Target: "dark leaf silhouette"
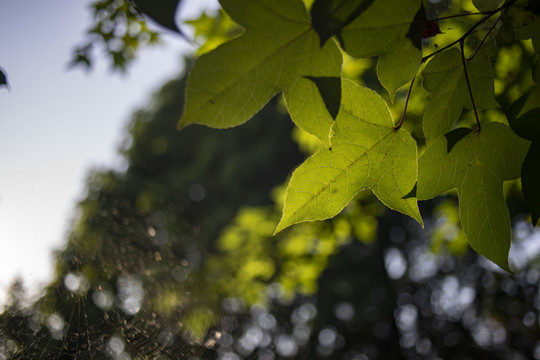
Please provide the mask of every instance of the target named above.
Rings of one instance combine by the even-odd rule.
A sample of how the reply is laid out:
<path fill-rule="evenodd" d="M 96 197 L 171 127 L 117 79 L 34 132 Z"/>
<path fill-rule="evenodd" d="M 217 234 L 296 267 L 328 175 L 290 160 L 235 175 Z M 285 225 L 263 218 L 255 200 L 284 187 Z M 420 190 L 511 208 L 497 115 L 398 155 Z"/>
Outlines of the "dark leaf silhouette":
<path fill-rule="evenodd" d="M 6 86 L 9 90 L 9 85 L 7 79 L 7 77 L 5 73 L 1 68 L 0 71 L 0 86 Z"/>
<path fill-rule="evenodd" d="M 184 36 L 184 35 L 175 22 L 175 14 L 182 0 L 162 0 L 158 1 L 144 0 L 132 0 L 136 8 L 164 27 L 176 32 Z"/>
<path fill-rule="evenodd" d="M 446 134 L 445 135 L 445 136 L 447 140 L 447 153 L 450 153 L 453 147 L 462 139 L 469 134 L 472 130 L 468 128 L 458 128 L 453 130 Z"/>
<path fill-rule="evenodd" d="M 374 0 L 315 0 L 311 10 L 312 26 L 319 35 L 321 46 L 334 35 L 338 35 L 341 30 L 342 29 L 353 21 L 372 4 Z"/>
<path fill-rule="evenodd" d="M 424 38 L 425 28 L 427 24 L 424 7 L 421 5 L 413 20 L 411 24 L 408 32 L 406 36 L 410 39 L 413 44 L 416 48 L 421 50 L 422 46 L 422 39 Z"/>
<path fill-rule="evenodd" d="M 323 100 L 328 111 L 334 120 L 337 116 L 339 111 L 341 99 L 341 79 L 338 77 L 319 77 L 307 76 L 307 78 L 315 83 Z"/>
<path fill-rule="evenodd" d="M 532 141 L 529 149 L 522 166 L 521 173 L 522 189 L 524 197 L 532 216 L 532 224 L 536 225 L 540 216 L 540 187 L 537 186 L 540 184 L 540 168 L 538 165 L 538 159 L 540 154 L 540 88 L 537 86 L 532 89 L 530 93 L 517 100 L 510 109 L 508 113 L 509 123 L 513 131 L 521 137 Z"/>
<path fill-rule="evenodd" d="M 535 109 L 528 111 L 521 116 L 510 123 L 512 128 L 519 136 L 529 140 L 536 141 L 540 141 L 540 108 L 535 108 Z"/>

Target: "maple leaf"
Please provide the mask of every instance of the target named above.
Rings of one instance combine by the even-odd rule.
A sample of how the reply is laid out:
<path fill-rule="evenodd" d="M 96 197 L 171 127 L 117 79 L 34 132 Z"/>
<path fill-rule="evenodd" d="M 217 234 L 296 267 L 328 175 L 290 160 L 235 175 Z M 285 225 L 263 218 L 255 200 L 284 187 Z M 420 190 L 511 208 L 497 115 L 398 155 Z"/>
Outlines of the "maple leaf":
<path fill-rule="evenodd" d="M 441 136 L 451 130 L 461 113 L 463 108 L 468 108 L 472 107 L 465 76 L 460 50 L 455 47 L 436 55 L 426 66 L 422 72 L 423 86 L 427 91 L 431 92 L 431 96 L 425 110 L 423 122 L 423 129 L 427 140 Z M 494 77 L 490 62 L 482 53 L 478 53 L 473 60 L 467 61 L 467 67 L 470 78 L 471 88 L 475 101 L 477 110 L 482 110 L 499 106 L 494 99 Z"/>
<path fill-rule="evenodd" d="M 392 0 L 377 0 L 357 17 L 354 21 L 344 27 L 338 36 L 346 52 L 355 57 L 363 57 L 380 56 L 377 65 L 378 78 L 393 100 L 396 90 L 413 79 L 421 64 L 422 55 L 421 50 L 421 41 L 423 25 L 414 21 L 422 16 L 421 0 L 396 1 Z M 421 31 L 414 31 L 418 26 Z"/>
<path fill-rule="evenodd" d="M 374 0 L 315 0 L 311 8 L 310 12 L 312 20 L 312 26 L 319 35 L 321 40 L 321 46 L 331 37 L 339 33 L 344 27 L 352 22 L 374 2 Z"/>
<path fill-rule="evenodd" d="M 396 130 L 387 104 L 373 91 L 362 87 L 349 80 L 342 80 L 342 98 L 340 110 L 336 119 L 335 132 L 331 149 L 322 149 L 304 162 L 293 174 L 287 189 L 282 218 L 276 229 L 277 232 L 288 226 L 299 222 L 331 218 L 339 213 L 354 197 L 359 191 L 368 188 L 389 208 L 399 211 L 412 217 L 422 223 L 415 197 L 403 198 L 413 189 L 417 174 L 417 152 L 416 143 L 406 130 Z"/>
<path fill-rule="evenodd" d="M 264 106 L 278 92 L 283 91 L 286 104 L 292 119 L 297 125 L 317 137 L 329 148 L 332 134 L 333 118 L 329 113 L 315 83 L 307 77 L 340 77 L 342 56 L 334 41 L 330 41 L 321 49 L 318 34 L 311 28 L 311 20 L 301 0 L 221 0 L 222 6 L 231 17 L 247 30 L 244 34 L 201 56 L 192 68 L 188 81 L 186 92 L 186 101 L 183 115 L 179 123 L 180 128 L 196 123 L 218 128 L 226 128 L 243 124 Z"/>
<path fill-rule="evenodd" d="M 510 217 L 503 193 L 503 181 L 520 177 L 520 169 L 529 143 L 515 135 L 509 127 L 500 123 L 487 123 L 480 132 L 466 131 L 460 128 L 429 143 L 419 160 L 418 182 L 416 195 L 419 200 L 430 199 L 455 187 L 458 193 L 461 224 L 471 246 L 478 252 L 509 272 L 508 256 L 510 245 Z M 455 133 L 460 133 L 461 140 L 453 139 L 450 147 L 448 143 Z"/>

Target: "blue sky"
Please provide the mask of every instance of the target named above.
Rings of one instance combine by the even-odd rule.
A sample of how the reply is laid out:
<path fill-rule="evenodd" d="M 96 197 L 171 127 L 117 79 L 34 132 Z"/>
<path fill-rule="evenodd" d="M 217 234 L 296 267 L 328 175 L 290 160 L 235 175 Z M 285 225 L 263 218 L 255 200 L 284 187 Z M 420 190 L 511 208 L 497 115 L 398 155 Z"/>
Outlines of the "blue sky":
<path fill-rule="evenodd" d="M 104 59 L 99 59 L 93 71 L 87 73 L 79 69 L 68 70 L 67 66 L 73 49 L 84 37 L 85 29 L 92 23 L 87 0 L 0 0 L 0 66 L 7 73 L 11 91 L 0 87 L 0 304 L 5 298 L 5 290 L 15 276 L 21 276 L 34 290 L 38 284 L 45 284 L 52 274 L 52 250 L 61 248 L 74 215 L 76 201 L 83 196 L 85 177 L 89 170 L 98 167 L 121 167 L 121 159 L 116 152 L 120 142 L 125 138 L 124 130 L 132 111 L 145 105 L 151 93 L 159 88 L 161 84 L 181 71 L 182 55 L 195 50 L 178 36 L 165 35 L 165 44 L 143 51 L 125 76 L 112 73 Z M 191 18 L 203 8 L 216 8 L 217 0 L 185 0 L 179 16 L 183 18 Z"/>

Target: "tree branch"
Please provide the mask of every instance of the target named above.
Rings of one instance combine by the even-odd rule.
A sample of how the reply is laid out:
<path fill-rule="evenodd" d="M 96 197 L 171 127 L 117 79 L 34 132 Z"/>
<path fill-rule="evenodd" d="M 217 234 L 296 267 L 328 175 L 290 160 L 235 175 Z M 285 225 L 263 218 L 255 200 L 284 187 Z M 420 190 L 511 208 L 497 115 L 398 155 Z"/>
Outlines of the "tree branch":
<path fill-rule="evenodd" d="M 476 23 L 459 38 L 458 39 L 428 55 L 424 56 L 421 61 L 423 63 L 430 58 L 443 51 L 455 45 L 464 41 L 464 39 L 474 32 L 475 29 L 477 28 L 495 14 L 508 8 L 515 0 L 513 0 L 504 4 L 498 8 L 494 10 L 486 12 L 478 13 L 473 13 L 476 14 L 486 15 Z M 492 31 L 493 27 L 491 28 L 488 33 Z M 456 15 L 452 17 L 457 17 Z M 500 17 L 496 22 L 500 19 Z M 482 41 L 482 45 L 484 41 Z"/>
<path fill-rule="evenodd" d="M 501 13 L 501 14 L 490 28 L 480 43 L 476 48 L 472 55 L 468 58 L 468 60 L 472 60 L 476 55 L 477 53 L 484 43 L 489 36 L 490 34 L 497 25 L 501 19 L 504 14 L 506 13 L 507 9 L 504 9 Z"/>

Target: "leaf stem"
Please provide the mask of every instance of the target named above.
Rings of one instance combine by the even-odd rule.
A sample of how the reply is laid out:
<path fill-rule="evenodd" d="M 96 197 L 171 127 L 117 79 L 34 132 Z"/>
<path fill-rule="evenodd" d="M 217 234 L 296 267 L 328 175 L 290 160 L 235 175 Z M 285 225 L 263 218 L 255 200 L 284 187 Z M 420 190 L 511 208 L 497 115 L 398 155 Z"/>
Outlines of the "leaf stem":
<path fill-rule="evenodd" d="M 471 13 L 467 13 L 452 15 L 442 17 L 433 19 L 430 19 L 430 21 L 439 21 L 454 18 L 465 17 L 470 16 L 489 15 L 493 10 L 492 11 L 480 12 Z"/>
<path fill-rule="evenodd" d="M 481 127 L 471 87 L 466 65 L 466 61 L 464 53 L 464 43 L 466 38 L 470 35 L 482 24 L 495 14 L 501 11 L 501 14 L 490 28 L 478 46 L 468 60 L 472 60 L 483 45 L 487 38 L 496 26 L 506 12 L 509 6 L 513 4 L 516 0 L 510 0 L 502 5 L 498 8 L 490 11 L 452 15 L 431 20 L 432 21 L 444 20 L 445 19 L 461 17 L 477 15 L 483 15 L 484 17 L 477 22 L 458 39 L 426 56 L 422 57 L 421 63 L 425 62 L 430 58 L 443 51 L 457 44 L 460 45 L 461 54 L 464 73 L 477 125 L 477 132 L 480 132 Z M 395 131 L 399 130 L 403 124 L 406 114 L 408 104 L 416 76 L 412 80 L 408 91 L 402 115 L 400 121 L 394 128 Z"/>
<path fill-rule="evenodd" d="M 493 24 L 487 32 L 480 43 L 476 48 L 472 55 L 468 58 L 468 60 L 472 60 L 476 55 L 479 50 L 483 45 L 486 40 L 502 18 L 502 16 L 506 13 L 507 9 L 506 7 L 501 13 L 501 14 Z"/>
<path fill-rule="evenodd" d="M 461 55 L 464 72 L 465 77 L 468 90 L 472 105 L 475 117 L 476 118 L 477 128 L 476 132 L 480 132 L 481 131 L 481 127 L 473 95 L 467 70 L 466 61 L 464 54 L 464 39 L 462 39 L 459 44 L 460 44 Z"/>
<path fill-rule="evenodd" d="M 412 78 L 412 80 L 409 88 L 404 106 L 403 112 L 399 123 L 394 127 L 395 132 L 396 131 L 400 129 L 402 125 L 403 124 L 407 109 L 409 100 L 412 90 L 414 82 L 415 82 L 416 76 Z"/>
<path fill-rule="evenodd" d="M 486 15 L 476 23 L 459 38 L 447 45 L 435 51 L 434 52 L 423 57 L 421 61 L 423 63 L 430 58 L 443 51 L 455 45 L 464 41 L 469 35 L 473 33 L 476 28 L 477 28 L 495 14 L 508 8 L 515 0 L 512 0 L 493 10 L 481 13 L 477 13 L 479 14 Z M 501 18 L 499 17 L 497 21 Z M 491 32 L 491 28 L 489 32 Z"/>

